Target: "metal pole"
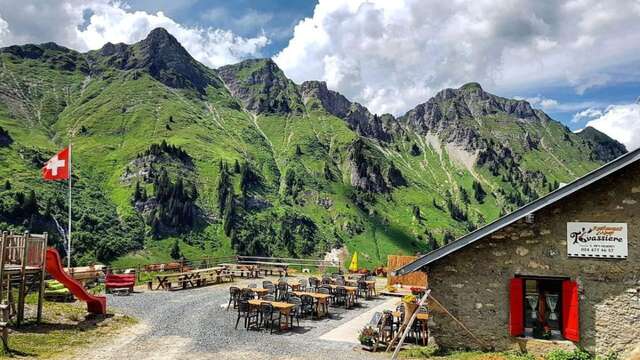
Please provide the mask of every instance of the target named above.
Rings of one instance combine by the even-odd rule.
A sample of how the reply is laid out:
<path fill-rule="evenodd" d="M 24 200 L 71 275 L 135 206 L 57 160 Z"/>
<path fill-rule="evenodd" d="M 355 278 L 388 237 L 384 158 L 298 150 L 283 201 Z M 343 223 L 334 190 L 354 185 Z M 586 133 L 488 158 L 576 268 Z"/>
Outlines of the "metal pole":
<path fill-rule="evenodd" d="M 67 238 L 68 246 L 68 257 L 67 259 L 69 272 L 71 268 L 71 241 L 72 219 L 72 208 L 71 210 L 72 200 L 71 192 L 72 186 L 72 181 L 71 177 L 72 173 L 72 146 L 69 142 L 69 158 L 68 181 L 68 234 Z"/>

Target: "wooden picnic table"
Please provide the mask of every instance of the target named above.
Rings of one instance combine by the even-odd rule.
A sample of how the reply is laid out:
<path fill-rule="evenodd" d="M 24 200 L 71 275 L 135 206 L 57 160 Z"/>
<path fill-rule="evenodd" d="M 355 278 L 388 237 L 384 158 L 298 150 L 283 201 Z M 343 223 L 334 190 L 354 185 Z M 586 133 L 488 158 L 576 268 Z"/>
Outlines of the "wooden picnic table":
<path fill-rule="evenodd" d="M 199 269 L 193 270 L 188 272 L 172 273 L 165 273 L 156 275 L 156 280 L 158 281 L 158 285 L 156 286 L 156 290 L 162 288 L 166 290 L 171 290 L 171 284 L 170 280 L 175 278 L 178 282 L 182 283 L 182 287 L 185 288 L 189 285 L 192 287 L 198 286 L 202 284 L 202 275 L 209 273 L 215 273 L 218 277 L 226 268 L 224 267 L 211 267 L 213 268 Z"/>
<path fill-rule="evenodd" d="M 259 307 L 263 303 L 268 303 L 272 305 L 274 309 L 278 310 L 281 314 L 288 318 L 291 310 L 297 305 L 284 302 L 276 301 L 267 301 L 258 299 L 248 300 L 249 305 L 255 307 Z M 288 320 L 283 324 L 282 330 L 288 330 L 289 327 Z"/>
<path fill-rule="evenodd" d="M 310 292 L 298 291 L 292 291 L 291 293 L 299 297 L 303 295 L 307 295 L 312 297 L 317 301 L 315 305 L 316 309 L 314 310 L 319 318 L 323 317 L 328 314 L 328 302 L 331 297 L 331 294 L 326 294 Z M 327 311 L 321 313 L 319 309 L 321 304 L 325 305 L 324 309 L 327 309 Z"/>
<path fill-rule="evenodd" d="M 266 276 L 269 271 L 271 271 L 272 276 L 274 268 L 278 269 L 279 268 L 287 277 L 288 273 L 288 267 L 291 265 L 288 263 L 278 263 L 274 262 L 258 261 L 252 261 L 248 264 L 241 264 L 244 265 L 256 265 L 267 266 L 272 267 L 269 269 L 261 268 L 260 267 L 258 271 L 263 271 L 265 276 Z"/>
<path fill-rule="evenodd" d="M 223 266 L 225 266 L 228 270 L 233 271 L 240 271 L 243 276 L 242 272 L 248 272 L 248 277 L 258 277 L 259 273 L 259 270 L 257 265 L 246 264 L 228 263 L 223 263 L 218 265 Z"/>

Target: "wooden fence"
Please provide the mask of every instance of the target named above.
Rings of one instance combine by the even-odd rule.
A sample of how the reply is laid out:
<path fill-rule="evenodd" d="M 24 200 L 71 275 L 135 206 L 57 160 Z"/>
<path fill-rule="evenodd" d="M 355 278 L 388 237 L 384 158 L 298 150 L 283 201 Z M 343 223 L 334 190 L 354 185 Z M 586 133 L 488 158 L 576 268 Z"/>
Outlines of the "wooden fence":
<path fill-rule="evenodd" d="M 387 271 L 388 285 L 392 285 L 399 284 L 403 286 L 415 286 L 428 287 L 427 276 L 426 272 L 418 271 L 402 276 L 391 276 L 391 272 L 403 266 L 416 260 L 417 256 L 415 256 L 388 255 Z"/>

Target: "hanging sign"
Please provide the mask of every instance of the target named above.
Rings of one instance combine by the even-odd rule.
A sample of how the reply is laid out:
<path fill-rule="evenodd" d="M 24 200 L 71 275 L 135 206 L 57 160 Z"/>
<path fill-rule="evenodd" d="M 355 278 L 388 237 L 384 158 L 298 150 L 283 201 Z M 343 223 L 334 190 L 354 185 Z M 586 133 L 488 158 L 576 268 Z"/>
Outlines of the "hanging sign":
<path fill-rule="evenodd" d="M 571 222 L 567 224 L 567 252 L 569 257 L 615 258 L 627 258 L 628 254 L 628 248 L 627 223 L 599 223 Z"/>

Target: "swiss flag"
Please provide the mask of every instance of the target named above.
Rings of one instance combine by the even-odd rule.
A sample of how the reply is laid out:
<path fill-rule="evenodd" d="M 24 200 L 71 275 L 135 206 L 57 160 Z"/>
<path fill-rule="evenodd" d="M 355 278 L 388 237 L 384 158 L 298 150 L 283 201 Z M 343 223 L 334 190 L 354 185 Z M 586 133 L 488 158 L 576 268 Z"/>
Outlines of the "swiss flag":
<path fill-rule="evenodd" d="M 65 180 L 69 178 L 69 173 L 70 165 L 69 167 L 70 153 L 69 149 L 68 147 L 62 150 L 48 161 L 42 169 L 43 180 Z"/>

